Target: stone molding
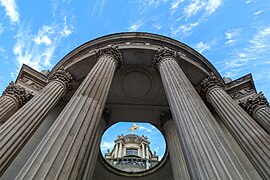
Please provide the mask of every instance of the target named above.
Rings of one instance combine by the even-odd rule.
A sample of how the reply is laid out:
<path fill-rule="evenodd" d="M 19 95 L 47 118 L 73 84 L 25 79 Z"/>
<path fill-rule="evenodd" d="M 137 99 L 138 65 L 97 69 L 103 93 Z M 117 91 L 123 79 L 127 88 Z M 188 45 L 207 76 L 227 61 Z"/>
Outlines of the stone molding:
<path fill-rule="evenodd" d="M 225 87 L 225 86 L 219 78 L 218 79 L 212 71 L 207 78 L 203 79 L 203 80 L 200 85 L 200 92 L 203 96 L 207 98 L 207 94 L 214 88 L 220 88 L 224 89 Z"/>
<path fill-rule="evenodd" d="M 20 107 L 27 103 L 33 96 L 33 94 L 32 93 L 25 90 L 24 88 L 13 82 L 9 83 L 9 84 L 4 91 L 2 95 L 5 96 L 3 95 L 15 98 L 16 102 L 18 103 L 18 107 Z"/>
<path fill-rule="evenodd" d="M 110 56 L 114 59 L 117 65 L 116 68 L 120 67 L 123 63 L 123 61 L 122 56 L 120 51 L 119 51 L 117 46 L 107 46 L 109 47 L 98 49 L 96 52 L 97 58 L 98 58 L 105 55 Z"/>
<path fill-rule="evenodd" d="M 75 84 L 75 82 L 71 74 L 65 70 L 63 66 L 61 66 L 57 71 L 53 73 L 52 78 L 51 76 L 50 81 L 56 81 L 60 82 L 64 84 L 67 91 L 68 91 L 72 90 Z"/>
<path fill-rule="evenodd" d="M 158 67 L 160 66 L 161 62 L 162 62 L 169 58 L 177 59 L 177 52 L 175 51 L 170 50 L 172 49 L 166 48 L 160 48 L 156 53 L 154 57 L 154 59 L 153 63 L 156 68 L 156 69 L 160 69 Z"/>
<path fill-rule="evenodd" d="M 248 98 L 244 101 L 242 101 L 238 104 L 245 110 L 246 110 L 246 112 L 252 116 L 254 116 L 254 115 L 257 111 L 259 109 L 264 107 L 269 106 L 269 104 L 267 100 L 263 94 L 264 93 L 260 92 L 259 93 Z"/>

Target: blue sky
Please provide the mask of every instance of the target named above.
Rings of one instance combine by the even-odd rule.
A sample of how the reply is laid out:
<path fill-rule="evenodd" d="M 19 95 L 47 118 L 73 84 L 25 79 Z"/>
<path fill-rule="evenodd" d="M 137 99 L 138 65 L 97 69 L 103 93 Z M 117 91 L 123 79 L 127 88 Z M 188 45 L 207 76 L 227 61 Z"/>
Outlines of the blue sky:
<path fill-rule="evenodd" d="M 157 128 L 152 125 L 148 123 L 135 123 L 138 127 L 139 128 L 134 131 L 134 134 L 141 136 L 143 135 L 148 137 L 148 139 L 150 142 L 150 149 L 152 152 L 156 151 L 160 161 L 164 155 L 166 148 L 166 144 L 162 134 L 161 133 Z M 134 122 L 120 122 L 113 125 L 109 128 L 107 129 L 103 135 L 102 140 L 100 147 L 103 156 L 109 147 L 110 151 L 113 149 L 114 145 L 114 141 L 118 135 L 122 135 L 120 134 L 126 135 L 131 133 L 132 132 L 127 129 L 133 127 Z"/>
<path fill-rule="evenodd" d="M 0 0 L 0 92 L 2 92 L 9 82 L 15 79 L 23 63 L 37 70 L 52 69 L 55 64 L 69 52 L 78 46 L 88 41 L 101 36 L 113 33 L 129 31 L 148 32 L 164 35 L 180 41 L 188 45 L 204 55 L 217 69 L 222 75 L 234 79 L 252 73 L 258 91 L 262 91 L 270 100 L 270 0 L 169 0 L 90 0 L 86 1 L 80 0 L 40 0 L 36 1 L 22 0 Z M 129 124 L 124 127 L 115 125 L 118 130 L 116 134 L 108 137 L 102 141 L 109 143 L 124 129 L 128 129 Z M 141 127 L 152 129 L 152 125 L 145 125 Z M 152 148 L 156 149 L 163 144 L 159 144 Z"/>

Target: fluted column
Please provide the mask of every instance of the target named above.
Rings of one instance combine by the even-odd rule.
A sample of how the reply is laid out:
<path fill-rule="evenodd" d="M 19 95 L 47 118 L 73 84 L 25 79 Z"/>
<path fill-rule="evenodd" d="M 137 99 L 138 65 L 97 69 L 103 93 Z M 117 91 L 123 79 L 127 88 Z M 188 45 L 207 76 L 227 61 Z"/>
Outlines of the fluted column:
<path fill-rule="evenodd" d="M 221 118 L 224 123 L 235 139 L 251 161 L 257 170 L 264 179 L 270 179 L 270 137 L 249 115 L 224 91 L 222 82 L 212 73 L 206 78 L 202 81 L 201 85 L 203 92 L 206 96 L 207 99 L 212 105 Z"/>
<path fill-rule="evenodd" d="M 149 159 L 149 148 L 147 144 L 146 145 L 146 159 Z"/>
<path fill-rule="evenodd" d="M 119 146 L 119 148 L 118 157 L 122 157 L 122 143 L 120 141 Z"/>
<path fill-rule="evenodd" d="M 97 143 L 96 133 L 99 125 L 113 77 L 116 70 L 121 61 L 121 53 L 115 48 L 111 47 L 109 48 L 98 50 L 98 57 L 97 62 L 88 74 L 63 110 L 38 146 L 35 151 L 18 176 L 17 179 L 75 179 L 86 179 L 90 179 L 93 177 L 83 177 L 83 175 L 86 170 L 85 158 L 91 161 L 89 166 L 86 168 L 95 168 L 95 164 L 93 162 L 98 157 L 94 156 L 95 149 L 93 144 Z M 93 146 L 89 151 L 87 148 Z"/>
<path fill-rule="evenodd" d="M 11 82 L 4 91 L 1 97 L 0 98 L 0 125 L 2 124 L 11 116 L 21 107 L 33 97 L 33 95 L 29 92 L 28 92 L 22 87 L 15 83 Z"/>
<path fill-rule="evenodd" d="M 254 118 L 269 135 L 270 133 L 270 109 L 269 104 L 267 100 L 264 96 L 262 92 L 259 93 L 249 98 L 242 102 L 240 102 L 240 106 Z"/>
<path fill-rule="evenodd" d="M 116 146 L 115 151 L 115 158 L 118 158 L 118 143 L 116 143 L 115 146 Z"/>
<path fill-rule="evenodd" d="M 145 159 L 145 146 L 143 142 L 142 145 L 142 158 Z"/>
<path fill-rule="evenodd" d="M 65 71 L 62 67 L 53 75 L 50 83 L 38 94 L 34 97 L 5 122 L 0 128 L 0 177 L 19 152 L 24 146 L 28 141 L 32 135 L 41 124 L 48 113 L 66 92 L 70 88 L 70 84 L 73 80 L 70 74 Z"/>
<path fill-rule="evenodd" d="M 174 177 L 175 180 L 188 180 L 191 178 L 190 177 L 185 159 L 183 152 L 174 122 L 173 123 L 171 112 L 169 111 L 163 111 L 160 117 L 161 123 L 162 126 L 166 136 L 166 140 L 171 163 Z"/>
<path fill-rule="evenodd" d="M 238 160 L 233 153 L 231 148 L 225 139 L 214 122 L 215 120 L 213 116 L 204 103 L 189 80 L 181 69 L 176 60 L 177 54 L 174 52 L 167 49 L 161 49 L 156 53 L 154 63 L 159 71 L 161 76 L 162 82 L 166 93 L 177 131 L 185 155 L 191 178 L 196 179 L 248 179 L 247 174 Z"/>

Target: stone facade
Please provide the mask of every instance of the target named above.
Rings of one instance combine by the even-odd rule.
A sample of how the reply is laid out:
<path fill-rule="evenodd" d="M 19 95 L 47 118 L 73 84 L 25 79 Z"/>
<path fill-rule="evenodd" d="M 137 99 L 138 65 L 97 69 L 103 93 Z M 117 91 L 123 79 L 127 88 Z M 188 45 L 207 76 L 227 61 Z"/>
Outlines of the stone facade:
<path fill-rule="evenodd" d="M 3 94 L 0 98 L 0 112 L 8 112 L 4 120 L 0 118 L 3 123 L 0 127 L 0 173 L 1 179 L 62 179 L 127 180 L 136 178 L 140 180 L 185 179 L 270 179 L 270 140 L 269 129 L 270 109 L 268 103 L 261 93 L 257 94 L 251 75 L 247 75 L 236 80 L 232 81 L 228 78 L 223 79 L 210 62 L 193 49 L 173 39 L 149 33 L 120 33 L 106 36 L 90 41 L 72 51 L 67 55 L 50 71 L 39 73 L 27 66 L 23 66 L 15 83 L 35 96 L 31 98 L 12 98 L 16 95 Z M 102 135 L 106 129 L 115 123 L 124 121 L 135 121 L 151 123 L 162 131 L 167 142 L 167 150 L 164 158 L 152 168 L 138 172 L 124 172 L 105 163 L 99 151 L 99 147 Z M 148 140 L 135 136 L 140 140 L 137 146 L 138 157 L 142 162 L 153 161 L 156 157 L 148 148 Z M 120 136 L 116 143 L 123 142 L 122 146 L 117 146 L 105 156 L 114 164 L 114 159 L 125 159 L 125 136 Z"/>
<path fill-rule="evenodd" d="M 154 167 L 159 161 L 158 157 L 154 151 L 153 154 L 149 147 L 150 142 L 146 136 L 142 135 L 141 137 L 135 134 L 129 134 L 127 135 L 119 135 L 115 141 L 115 143 L 114 147 L 111 152 L 108 148 L 108 152 L 105 154 L 105 158 L 108 163 L 117 169 L 129 172 L 137 172 L 147 170 L 150 168 Z"/>

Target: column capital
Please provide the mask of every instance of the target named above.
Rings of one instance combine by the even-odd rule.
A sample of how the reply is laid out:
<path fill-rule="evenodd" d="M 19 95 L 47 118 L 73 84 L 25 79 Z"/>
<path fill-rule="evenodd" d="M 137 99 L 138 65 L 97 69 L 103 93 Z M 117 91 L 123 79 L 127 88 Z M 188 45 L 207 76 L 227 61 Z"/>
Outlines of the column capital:
<path fill-rule="evenodd" d="M 169 110 L 164 110 L 160 115 L 160 126 L 163 128 L 166 122 L 173 119 L 172 116 L 171 111 Z"/>
<path fill-rule="evenodd" d="M 172 58 L 176 60 L 177 58 L 177 52 L 172 50 L 168 48 L 160 48 L 156 53 L 154 57 L 154 59 L 153 63 L 156 68 L 159 69 L 158 67 L 160 66 L 161 62 L 162 62 L 167 58 Z"/>
<path fill-rule="evenodd" d="M 107 46 L 109 47 L 98 49 L 96 52 L 96 54 L 98 58 L 105 55 L 110 56 L 114 59 L 117 65 L 117 68 L 121 66 L 123 63 L 123 61 L 122 56 L 120 51 L 119 51 L 117 46 Z"/>
<path fill-rule="evenodd" d="M 241 101 L 239 104 L 242 108 L 248 112 L 251 116 L 255 116 L 254 115 L 258 109 L 268 106 L 269 106 L 269 104 L 267 100 L 263 94 L 264 93 L 260 92 L 259 93 L 252 96 L 248 98 L 244 101 Z"/>
<path fill-rule="evenodd" d="M 218 78 L 216 76 L 212 71 L 207 78 L 203 79 L 203 80 L 200 85 L 200 90 L 202 94 L 203 95 L 205 96 L 208 92 L 214 88 L 221 88 L 223 89 L 225 87 L 221 80 Z"/>
<path fill-rule="evenodd" d="M 4 96 L 5 95 L 13 98 L 14 99 L 15 97 L 15 101 L 18 103 L 18 107 L 20 107 L 22 106 L 30 100 L 33 96 L 33 94 L 32 93 L 25 90 L 26 89 L 17 84 L 13 82 L 9 83 L 9 84 L 4 91 L 2 95 Z"/>
<path fill-rule="evenodd" d="M 50 77 L 50 81 L 57 81 L 65 85 L 66 90 L 68 91 L 72 90 L 75 84 L 75 82 L 71 74 L 65 70 L 63 66 L 61 66 L 57 71 L 53 73 L 54 74 Z"/>

